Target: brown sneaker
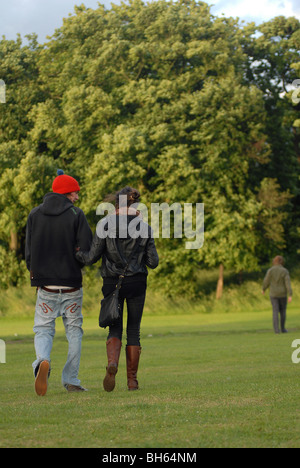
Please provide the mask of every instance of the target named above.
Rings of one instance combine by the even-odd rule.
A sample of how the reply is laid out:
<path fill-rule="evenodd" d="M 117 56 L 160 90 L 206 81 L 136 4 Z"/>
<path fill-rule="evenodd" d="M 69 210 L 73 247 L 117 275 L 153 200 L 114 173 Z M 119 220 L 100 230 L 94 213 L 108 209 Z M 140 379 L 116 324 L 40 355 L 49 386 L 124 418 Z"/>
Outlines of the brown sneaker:
<path fill-rule="evenodd" d="M 65 384 L 65 387 L 68 392 L 84 392 L 89 390 L 85 388 L 79 385 L 79 386 L 74 385 L 70 384 Z"/>
<path fill-rule="evenodd" d="M 44 360 L 45 361 L 41 361 L 36 372 L 35 385 L 35 390 L 38 396 L 43 396 L 46 394 L 47 390 L 48 378 L 50 369 L 50 365 L 48 361 Z"/>

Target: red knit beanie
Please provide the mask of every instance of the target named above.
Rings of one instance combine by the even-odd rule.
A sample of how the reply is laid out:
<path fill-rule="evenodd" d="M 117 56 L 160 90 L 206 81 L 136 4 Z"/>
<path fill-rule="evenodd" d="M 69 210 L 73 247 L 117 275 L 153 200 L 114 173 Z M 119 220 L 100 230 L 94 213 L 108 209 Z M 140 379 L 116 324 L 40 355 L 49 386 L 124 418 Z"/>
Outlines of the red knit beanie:
<path fill-rule="evenodd" d="M 70 176 L 65 174 L 64 173 L 61 169 L 58 169 L 57 172 L 58 176 L 54 179 L 52 186 L 52 188 L 53 192 L 61 194 L 66 194 L 68 193 L 80 191 L 80 188 L 78 183 L 77 180 Z"/>

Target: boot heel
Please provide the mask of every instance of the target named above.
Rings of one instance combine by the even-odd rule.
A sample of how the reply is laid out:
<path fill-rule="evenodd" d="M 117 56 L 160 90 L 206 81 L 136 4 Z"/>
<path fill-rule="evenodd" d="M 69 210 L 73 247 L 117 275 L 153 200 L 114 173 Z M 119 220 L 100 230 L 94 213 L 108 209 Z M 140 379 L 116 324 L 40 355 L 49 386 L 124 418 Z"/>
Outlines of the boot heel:
<path fill-rule="evenodd" d="M 103 387 L 105 391 L 110 392 L 114 390 L 115 386 L 115 376 L 117 372 L 117 368 L 110 366 L 110 368 L 107 368 L 106 374 L 104 379 L 103 382 Z"/>

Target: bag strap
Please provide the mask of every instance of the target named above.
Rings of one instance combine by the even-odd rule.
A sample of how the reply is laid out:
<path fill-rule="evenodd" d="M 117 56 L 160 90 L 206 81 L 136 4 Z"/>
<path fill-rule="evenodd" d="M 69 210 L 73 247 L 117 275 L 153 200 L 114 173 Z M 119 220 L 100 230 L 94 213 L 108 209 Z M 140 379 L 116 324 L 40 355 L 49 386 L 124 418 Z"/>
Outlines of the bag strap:
<path fill-rule="evenodd" d="M 121 275 L 119 275 L 119 279 L 117 285 L 116 284 L 116 289 L 120 289 L 122 282 L 125 276 L 126 272 L 129 267 L 131 260 L 136 252 L 141 242 L 141 237 L 139 237 L 136 243 L 127 260 L 124 261 L 126 261 L 126 265 Z M 124 258 L 120 251 L 120 247 L 118 243 L 118 238 L 116 238 L 116 243 L 117 249 L 119 254 L 122 259 Z"/>

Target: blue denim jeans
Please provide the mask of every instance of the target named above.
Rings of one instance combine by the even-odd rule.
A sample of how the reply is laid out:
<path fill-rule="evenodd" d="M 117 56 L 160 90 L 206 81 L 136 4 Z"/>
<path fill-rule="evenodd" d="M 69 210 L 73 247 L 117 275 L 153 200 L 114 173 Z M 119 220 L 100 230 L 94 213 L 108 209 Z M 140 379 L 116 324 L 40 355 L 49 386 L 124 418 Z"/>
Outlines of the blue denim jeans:
<path fill-rule="evenodd" d="M 45 291 L 39 288 L 37 294 L 37 298 L 35 312 L 34 326 L 33 330 L 35 334 L 34 343 L 35 344 L 36 358 L 32 365 L 34 371 L 39 363 L 44 360 L 51 362 L 50 358 L 55 332 L 55 322 L 57 317 L 62 316 L 63 321 L 69 346 L 67 360 L 62 372 L 62 384 L 80 385 L 80 381 L 78 377 L 81 353 L 81 345 L 83 332 L 82 327 L 83 318 L 82 313 L 82 306 L 83 294 L 82 289 L 71 293 L 54 293 Z"/>

